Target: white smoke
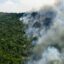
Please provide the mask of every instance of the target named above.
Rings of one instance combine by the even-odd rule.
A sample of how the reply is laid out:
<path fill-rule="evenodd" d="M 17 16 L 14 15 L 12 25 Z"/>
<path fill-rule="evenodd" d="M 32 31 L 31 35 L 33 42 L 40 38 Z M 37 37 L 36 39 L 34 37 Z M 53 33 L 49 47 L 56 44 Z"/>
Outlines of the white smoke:
<path fill-rule="evenodd" d="M 37 12 L 36 16 L 33 18 L 30 13 L 29 15 L 28 15 L 20 19 L 20 20 L 24 20 L 24 22 L 28 27 L 26 29 L 26 34 L 30 37 L 37 37 L 38 38 L 36 42 L 36 44 L 33 50 L 35 57 L 34 55 L 35 59 L 34 58 L 29 61 L 28 64 L 64 64 L 64 8 L 63 10 L 64 5 L 64 1 L 62 0 L 59 1 L 61 2 L 57 5 L 53 7 L 46 7 L 45 9 L 45 7 L 41 10 Z M 51 12 L 51 14 L 49 13 L 47 12 Z M 34 39 L 33 41 L 35 42 Z M 44 19 L 48 19 L 46 20 Z M 47 20 L 48 20 L 49 20 L 48 22 Z M 51 21 L 50 23 L 50 19 Z"/>
<path fill-rule="evenodd" d="M 53 47 L 48 47 L 42 54 L 42 58 L 37 61 L 32 60 L 34 61 L 30 62 L 27 63 L 29 64 L 62 64 L 63 60 L 61 54 L 58 50 L 59 49 L 57 49 Z"/>

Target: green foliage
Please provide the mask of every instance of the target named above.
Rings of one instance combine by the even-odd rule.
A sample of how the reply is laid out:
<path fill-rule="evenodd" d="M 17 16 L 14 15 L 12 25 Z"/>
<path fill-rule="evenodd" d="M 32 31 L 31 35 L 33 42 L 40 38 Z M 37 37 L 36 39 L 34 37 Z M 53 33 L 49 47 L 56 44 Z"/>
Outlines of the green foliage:
<path fill-rule="evenodd" d="M 18 18 L 16 14 L 8 14 L 0 13 L 0 64 L 23 64 L 24 60 L 27 60 L 25 59 L 29 58 L 31 48 L 31 44 L 29 39 L 27 39 L 27 38 L 24 31 L 24 26 L 22 22 L 18 20 Z"/>

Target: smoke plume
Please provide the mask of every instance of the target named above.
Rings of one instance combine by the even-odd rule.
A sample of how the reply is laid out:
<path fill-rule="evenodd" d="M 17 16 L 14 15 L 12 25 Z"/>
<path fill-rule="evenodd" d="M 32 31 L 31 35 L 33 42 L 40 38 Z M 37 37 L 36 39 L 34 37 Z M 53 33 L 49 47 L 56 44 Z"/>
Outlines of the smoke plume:
<path fill-rule="evenodd" d="M 33 39 L 32 44 L 34 44 L 35 45 L 33 49 L 33 56 L 28 63 L 29 64 L 64 64 L 64 8 L 63 10 L 64 5 L 64 1 L 62 0 L 59 1 L 61 2 L 57 5 L 50 7 L 52 6 L 46 6 L 38 11 L 34 12 L 31 12 L 27 14 L 24 14 L 23 17 L 20 18 L 21 22 L 22 20 L 25 25 L 26 23 L 26 30 L 25 31 L 28 36 L 28 38 L 32 37 Z"/>

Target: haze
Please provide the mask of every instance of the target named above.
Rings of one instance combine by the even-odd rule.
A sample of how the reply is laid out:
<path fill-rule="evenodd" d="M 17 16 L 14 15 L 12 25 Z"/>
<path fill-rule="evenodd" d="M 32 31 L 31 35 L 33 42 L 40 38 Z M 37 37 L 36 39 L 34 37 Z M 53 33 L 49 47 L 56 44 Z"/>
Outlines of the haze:
<path fill-rule="evenodd" d="M 56 5 L 54 4 L 58 1 L 56 0 L 0 0 L 0 12 L 18 12 L 16 13 L 20 12 L 24 12 L 33 10 L 37 10 L 46 5 L 50 5 L 51 6 Z"/>

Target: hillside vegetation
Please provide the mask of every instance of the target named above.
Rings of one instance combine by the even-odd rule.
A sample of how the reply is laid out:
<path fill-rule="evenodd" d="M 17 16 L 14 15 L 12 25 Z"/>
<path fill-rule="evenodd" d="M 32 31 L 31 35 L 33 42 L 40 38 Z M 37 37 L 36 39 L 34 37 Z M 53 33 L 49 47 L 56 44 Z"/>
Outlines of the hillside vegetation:
<path fill-rule="evenodd" d="M 19 15 L 14 13 L 15 14 L 11 13 L 10 14 L 8 13 L 0 13 L 0 64 L 24 64 L 24 61 L 29 58 L 31 51 L 30 53 L 31 47 L 31 42 L 27 37 L 25 34 L 24 29 L 24 24 L 20 21 L 19 20 Z"/>

